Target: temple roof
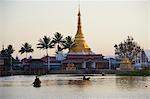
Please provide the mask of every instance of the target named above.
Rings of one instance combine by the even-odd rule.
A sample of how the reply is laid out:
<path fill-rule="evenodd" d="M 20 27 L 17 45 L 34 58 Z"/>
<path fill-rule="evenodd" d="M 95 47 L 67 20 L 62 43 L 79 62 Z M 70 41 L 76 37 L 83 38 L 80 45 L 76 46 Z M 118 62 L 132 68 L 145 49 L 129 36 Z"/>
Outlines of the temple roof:
<path fill-rule="evenodd" d="M 65 60 L 62 61 L 62 63 L 81 63 L 85 61 L 90 61 L 94 62 L 92 61 L 97 62 L 106 62 L 109 60 L 102 58 L 105 57 L 101 54 L 81 54 L 83 55 L 79 54 L 68 54 Z"/>

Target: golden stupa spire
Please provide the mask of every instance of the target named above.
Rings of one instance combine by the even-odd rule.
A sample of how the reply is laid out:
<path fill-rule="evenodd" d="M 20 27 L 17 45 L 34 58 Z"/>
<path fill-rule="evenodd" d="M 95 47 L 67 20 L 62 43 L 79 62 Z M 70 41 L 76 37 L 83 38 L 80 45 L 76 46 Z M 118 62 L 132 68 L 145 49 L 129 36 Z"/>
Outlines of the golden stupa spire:
<path fill-rule="evenodd" d="M 81 15 L 80 10 L 80 6 L 79 4 L 79 8 L 78 17 L 78 27 L 76 28 L 81 29 Z"/>
<path fill-rule="evenodd" d="M 69 52 L 72 53 L 80 53 L 84 52 L 87 53 L 92 52 L 90 48 L 89 49 L 88 45 L 85 40 L 84 37 L 82 30 L 81 23 L 81 17 L 80 8 L 80 4 L 79 6 L 78 19 L 77 32 L 75 36 L 75 46 L 72 48 L 71 48 Z"/>
<path fill-rule="evenodd" d="M 78 17 L 78 21 L 77 30 L 76 37 L 78 37 L 79 36 L 84 38 L 82 31 L 81 27 L 82 29 L 81 24 L 81 17 L 80 8 L 80 4 L 79 6 Z"/>

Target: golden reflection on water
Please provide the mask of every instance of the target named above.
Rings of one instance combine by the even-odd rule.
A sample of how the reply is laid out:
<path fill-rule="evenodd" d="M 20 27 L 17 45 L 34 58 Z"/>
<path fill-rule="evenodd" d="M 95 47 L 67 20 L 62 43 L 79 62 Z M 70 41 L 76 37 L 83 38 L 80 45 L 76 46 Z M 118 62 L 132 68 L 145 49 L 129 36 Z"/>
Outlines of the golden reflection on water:
<path fill-rule="evenodd" d="M 145 88 L 146 86 L 150 86 L 149 82 L 147 78 L 148 77 L 139 77 L 127 76 L 123 76 L 116 79 L 116 85 L 118 88 L 127 89 L 132 89 L 141 88 Z"/>
<path fill-rule="evenodd" d="M 131 77 L 121 76 L 123 77 L 115 76 L 103 76 L 103 77 L 98 75 L 96 76 L 90 76 L 91 79 L 89 81 L 87 80 L 82 80 L 82 76 L 56 75 L 49 75 L 45 76 L 40 76 L 40 79 L 43 85 L 39 88 L 33 88 L 32 83 L 35 78 L 34 76 L 22 76 L 8 77 L 0 78 L 0 93 L 4 93 L 0 95 L 0 99 L 35 99 L 34 95 L 35 96 L 37 96 L 36 99 L 48 99 L 46 98 L 53 99 L 104 99 L 150 99 L 149 95 L 150 89 L 150 77 Z M 52 97 L 54 98 L 49 98 Z"/>

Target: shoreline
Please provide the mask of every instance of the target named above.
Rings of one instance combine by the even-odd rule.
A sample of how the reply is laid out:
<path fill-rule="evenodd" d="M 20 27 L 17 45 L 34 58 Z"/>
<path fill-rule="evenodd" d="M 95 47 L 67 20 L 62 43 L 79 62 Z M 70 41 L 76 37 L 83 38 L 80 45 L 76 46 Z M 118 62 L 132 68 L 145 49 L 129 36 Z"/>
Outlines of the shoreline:
<path fill-rule="evenodd" d="M 47 73 L 40 74 L 36 73 L 35 74 L 29 73 L 20 72 L 18 73 L 14 73 L 12 74 L 9 72 L 5 74 L 1 74 L 0 77 L 12 76 L 21 75 L 33 75 L 33 76 L 37 75 L 41 76 L 46 75 L 64 75 L 62 74 L 68 75 L 66 74 L 70 75 L 81 76 L 85 75 L 90 76 L 102 75 L 102 73 L 106 74 L 104 76 L 114 75 L 115 76 L 150 76 L 150 70 L 135 70 L 129 71 L 125 70 L 127 71 L 116 70 L 112 72 L 112 69 L 110 73 L 110 71 L 105 71 L 105 73 L 103 69 L 103 72 L 101 69 L 101 72 L 87 72 L 83 71 L 85 72 L 81 71 L 83 72 L 79 71 L 81 72 L 77 71 L 73 71 L 75 72 L 69 71 L 62 71 L 58 70 L 56 71 L 51 71 Z"/>

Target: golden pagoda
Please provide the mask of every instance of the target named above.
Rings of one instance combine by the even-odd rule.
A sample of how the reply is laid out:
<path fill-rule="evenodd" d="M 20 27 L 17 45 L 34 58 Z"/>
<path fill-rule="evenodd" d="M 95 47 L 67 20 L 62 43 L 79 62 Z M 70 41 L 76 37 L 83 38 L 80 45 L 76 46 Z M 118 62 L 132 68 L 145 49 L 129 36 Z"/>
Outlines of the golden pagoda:
<path fill-rule="evenodd" d="M 122 58 L 122 60 L 120 64 L 120 69 L 123 70 L 133 70 L 133 67 L 131 63 L 128 58 L 124 57 L 126 58 Z"/>
<path fill-rule="evenodd" d="M 84 39 L 84 35 L 82 31 L 81 24 L 81 16 L 80 9 L 79 7 L 78 17 L 77 32 L 75 36 L 75 46 L 74 46 L 70 49 L 68 54 L 66 56 L 64 60 L 60 62 L 63 64 L 63 65 L 65 69 L 70 71 L 71 69 L 71 73 L 75 70 L 80 70 L 84 73 L 88 72 L 88 69 L 90 73 L 91 71 L 91 69 L 108 69 L 109 67 L 109 61 L 106 59 L 103 58 L 105 57 L 101 54 L 97 54 L 93 53 L 86 42 L 85 37 Z M 86 72 L 85 70 L 86 68 Z"/>
<path fill-rule="evenodd" d="M 69 53 L 88 53 L 92 52 L 85 40 L 82 30 L 81 25 L 81 19 L 80 8 L 78 14 L 78 19 L 77 32 L 75 36 L 75 46 L 70 49 Z"/>

